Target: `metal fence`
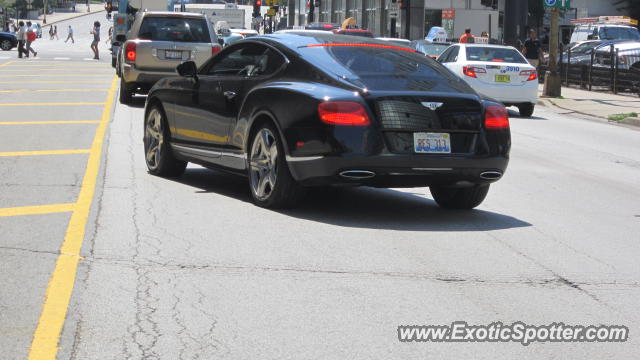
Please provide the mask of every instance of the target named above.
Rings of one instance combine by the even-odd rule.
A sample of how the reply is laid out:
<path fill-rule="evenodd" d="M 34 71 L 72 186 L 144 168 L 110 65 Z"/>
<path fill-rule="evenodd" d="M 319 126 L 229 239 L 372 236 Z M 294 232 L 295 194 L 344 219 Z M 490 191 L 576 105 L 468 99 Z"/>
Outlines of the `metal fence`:
<path fill-rule="evenodd" d="M 622 51 L 612 46 L 607 49 L 593 52 L 588 56 L 573 57 L 570 50 L 563 52 L 560 57 L 559 66 L 560 75 L 564 86 L 576 85 L 583 89 L 594 90 L 606 90 L 616 93 L 636 93 L 640 97 L 640 49 Z M 540 81 L 544 83 L 544 76 L 547 69 L 547 65 L 541 65 L 539 69 Z"/>

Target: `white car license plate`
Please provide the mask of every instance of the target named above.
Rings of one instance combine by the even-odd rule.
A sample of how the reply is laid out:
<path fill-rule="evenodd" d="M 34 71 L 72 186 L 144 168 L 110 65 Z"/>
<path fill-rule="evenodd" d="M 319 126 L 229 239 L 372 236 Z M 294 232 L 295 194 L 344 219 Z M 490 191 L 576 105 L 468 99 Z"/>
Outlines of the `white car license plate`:
<path fill-rule="evenodd" d="M 451 153 L 450 137 L 450 133 L 414 133 L 414 151 L 417 153 Z"/>
<path fill-rule="evenodd" d="M 166 50 L 165 53 L 165 58 L 168 59 L 182 59 L 182 51 L 174 51 Z"/>

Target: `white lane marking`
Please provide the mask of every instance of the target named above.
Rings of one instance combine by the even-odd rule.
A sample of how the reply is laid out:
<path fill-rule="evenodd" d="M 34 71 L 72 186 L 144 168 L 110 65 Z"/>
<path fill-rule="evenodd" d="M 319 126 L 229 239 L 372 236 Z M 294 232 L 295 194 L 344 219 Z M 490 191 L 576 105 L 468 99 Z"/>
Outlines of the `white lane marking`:
<path fill-rule="evenodd" d="M 54 60 L 69 60 L 72 58 L 66 57 L 55 57 Z"/>
<path fill-rule="evenodd" d="M 4 60 L 12 58 L 7 56 L 2 56 L 1 58 L 0 56 L 0 60 Z"/>

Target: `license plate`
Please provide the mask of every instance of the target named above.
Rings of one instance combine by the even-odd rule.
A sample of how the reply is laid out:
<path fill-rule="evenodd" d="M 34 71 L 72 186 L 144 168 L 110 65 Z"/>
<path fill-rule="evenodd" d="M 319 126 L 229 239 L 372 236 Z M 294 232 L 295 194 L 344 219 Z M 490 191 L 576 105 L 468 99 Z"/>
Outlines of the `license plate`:
<path fill-rule="evenodd" d="M 414 151 L 417 153 L 451 153 L 450 137 L 450 133 L 414 133 Z"/>
<path fill-rule="evenodd" d="M 165 58 L 168 59 L 182 59 L 182 51 L 172 51 L 166 50 L 165 53 Z"/>
<path fill-rule="evenodd" d="M 495 82 L 500 82 L 509 83 L 510 81 L 510 75 L 495 75 Z"/>

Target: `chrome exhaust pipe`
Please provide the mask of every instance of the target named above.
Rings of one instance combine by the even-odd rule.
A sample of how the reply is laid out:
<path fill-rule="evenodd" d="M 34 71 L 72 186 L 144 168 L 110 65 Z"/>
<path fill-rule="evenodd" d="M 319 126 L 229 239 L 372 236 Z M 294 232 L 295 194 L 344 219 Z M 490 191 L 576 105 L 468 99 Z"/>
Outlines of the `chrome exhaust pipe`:
<path fill-rule="evenodd" d="M 480 178 L 488 180 L 496 180 L 501 178 L 503 174 L 501 173 L 503 172 L 495 171 L 487 171 L 480 173 Z"/>
<path fill-rule="evenodd" d="M 343 171 L 339 173 L 340 176 L 346 178 L 354 180 L 359 180 L 371 178 L 375 176 L 375 173 L 370 171 L 362 170 L 346 170 L 348 171 Z"/>

